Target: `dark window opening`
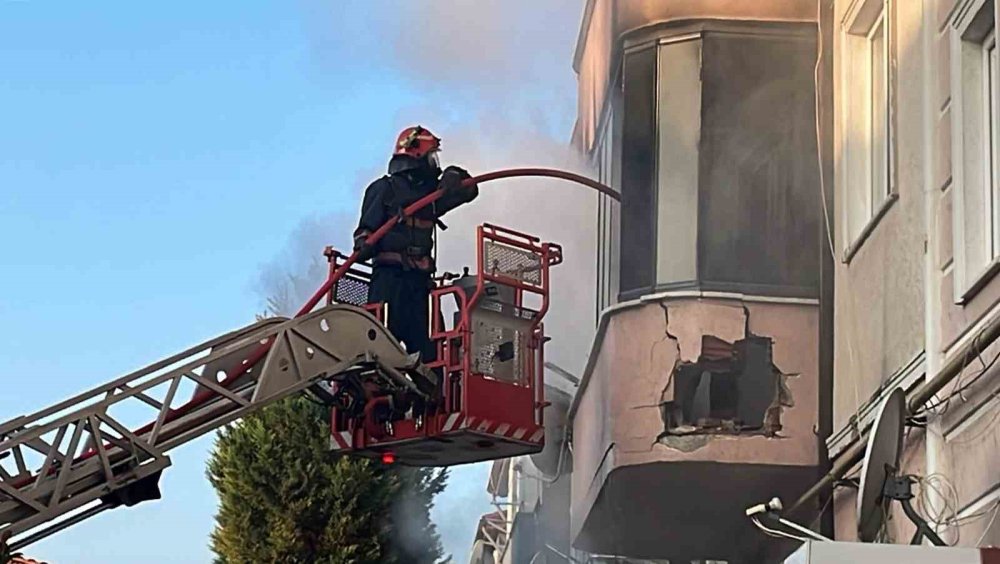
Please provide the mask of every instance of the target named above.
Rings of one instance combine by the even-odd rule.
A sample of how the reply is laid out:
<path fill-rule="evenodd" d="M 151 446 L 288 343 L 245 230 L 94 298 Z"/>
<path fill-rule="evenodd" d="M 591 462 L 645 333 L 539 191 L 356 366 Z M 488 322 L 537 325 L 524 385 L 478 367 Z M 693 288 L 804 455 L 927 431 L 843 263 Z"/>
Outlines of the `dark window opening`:
<path fill-rule="evenodd" d="M 792 401 L 784 381 L 785 377 L 772 361 L 772 340 L 766 337 L 752 336 L 731 343 L 710 335 L 704 335 L 702 339 L 701 353 L 696 362 L 680 362 L 673 371 L 673 400 L 663 403 L 666 434 L 671 435 L 718 433 L 758 433 L 774 437 L 781 429 L 780 413 L 782 407 L 791 407 Z"/>
<path fill-rule="evenodd" d="M 656 79 L 657 51 L 653 47 L 629 53 L 624 56 L 623 81 L 623 116 L 621 150 L 621 220 L 620 289 L 621 294 L 652 288 L 655 280 L 655 270 L 656 194 L 655 163 L 656 133 Z"/>

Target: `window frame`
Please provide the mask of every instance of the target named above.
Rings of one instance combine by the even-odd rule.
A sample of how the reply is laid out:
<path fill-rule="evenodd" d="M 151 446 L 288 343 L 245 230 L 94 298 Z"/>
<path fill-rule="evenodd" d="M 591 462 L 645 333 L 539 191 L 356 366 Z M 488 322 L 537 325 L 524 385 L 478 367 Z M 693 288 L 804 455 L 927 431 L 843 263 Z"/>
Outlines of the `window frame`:
<path fill-rule="evenodd" d="M 998 144 L 1000 140 L 1000 90 L 996 31 L 997 17 L 995 0 L 966 0 L 956 7 L 950 29 L 951 53 L 950 70 L 952 129 L 952 165 L 954 265 L 953 300 L 958 305 L 966 305 L 1000 272 L 1000 176 Z M 981 225 L 968 221 L 966 211 L 970 200 L 982 207 Z M 970 255 L 979 244 L 982 256 L 977 265 L 972 265 Z M 971 75 L 979 84 L 968 85 L 968 79 Z"/>
<path fill-rule="evenodd" d="M 620 290 L 619 277 L 621 232 L 619 202 L 606 195 L 598 195 L 597 208 L 597 243 L 595 326 L 604 310 L 618 303 Z M 596 130 L 595 141 L 590 159 L 600 181 L 614 190 L 620 195 L 620 174 L 621 160 L 619 156 L 622 118 L 621 75 L 615 72 L 609 86 L 604 107 Z"/>
<path fill-rule="evenodd" d="M 987 256 L 991 263 L 1000 258 L 1000 204 L 1000 194 L 998 194 L 997 161 L 997 112 L 998 108 L 997 97 L 997 87 L 998 83 L 996 25 L 983 40 L 981 70 L 982 75 L 983 117 L 982 124 L 984 128 L 983 134 L 983 197 L 987 204 L 983 209 L 988 213 L 985 223 L 989 228 L 985 239 L 988 245 Z"/>
<path fill-rule="evenodd" d="M 655 72 L 656 85 L 654 98 L 656 107 L 654 212 L 655 216 L 653 287 L 658 289 L 698 284 L 700 279 L 697 215 L 690 216 L 690 209 L 699 210 L 702 191 L 699 168 L 702 156 L 699 144 L 703 129 L 704 84 L 702 74 L 706 34 L 699 32 L 659 39 L 656 46 L 657 62 Z M 668 146 L 667 138 L 677 135 L 664 120 L 670 120 L 686 102 L 689 106 L 687 115 L 696 116 L 697 122 L 690 124 L 693 131 L 687 131 L 689 145 Z M 673 57 L 688 48 L 697 54 L 677 59 Z M 671 80 L 664 74 L 673 72 L 682 74 L 679 80 Z M 678 158 L 692 168 L 671 166 Z"/>
<path fill-rule="evenodd" d="M 894 38 L 894 0 L 859 0 L 852 4 L 841 23 L 840 115 L 838 122 L 842 151 L 838 168 L 840 173 L 839 193 L 845 205 L 840 206 L 842 262 L 849 263 L 897 199 L 895 125 L 895 84 L 893 68 Z M 878 29 L 882 30 L 881 63 L 882 100 L 885 109 L 880 124 L 884 141 L 883 162 L 880 168 L 882 179 L 877 185 L 875 178 L 876 162 L 874 158 L 876 136 L 874 92 L 872 46 Z M 856 85 L 863 80 L 865 102 L 859 111 L 845 93 L 855 90 Z M 854 186 L 850 172 L 855 167 L 863 167 L 864 186 Z M 851 140 L 847 131 L 861 123 L 863 139 Z M 854 218 L 854 206 L 849 205 L 858 198 L 863 198 L 863 215 Z M 854 63 L 860 58 L 864 58 L 864 70 L 859 73 Z M 879 184 L 881 188 L 877 202 L 875 191 Z"/>
<path fill-rule="evenodd" d="M 618 295 L 617 301 L 626 301 L 651 293 L 656 287 L 656 235 L 658 231 L 656 210 L 658 193 L 657 176 L 657 132 L 658 106 L 656 100 L 658 57 L 656 40 L 623 47 L 620 76 L 622 84 L 621 138 L 617 154 L 630 154 L 629 159 L 621 159 L 619 177 L 621 197 L 618 220 L 620 225 L 630 227 L 620 229 L 619 248 L 629 248 L 629 253 L 619 253 Z"/>
<path fill-rule="evenodd" d="M 889 181 L 889 155 L 888 142 L 890 135 L 889 119 L 888 72 L 888 25 L 886 12 L 883 10 L 872 25 L 867 37 L 868 65 L 866 74 L 869 82 L 867 86 L 869 101 L 867 105 L 867 126 L 870 130 L 872 139 L 868 153 L 867 170 L 869 178 L 868 203 L 868 212 L 869 218 L 874 214 L 874 210 L 890 197 L 891 193 Z M 876 30 L 881 30 L 881 47 L 878 56 L 881 60 L 881 91 L 876 91 L 874 63 L 876 54 L 874 49 Z M 876 128 L 881 129 L 884 147 L 881 152 L 884 160 L 881 167 L 877 167 L 876 158 Z M 876 93 L 881 97 L 882 115 L 880 119 L 876 120 Z M 878 195 L 880 202 L 876 205 L 876 188 L 880 188 Z M 876 170 L 881 171 L 880 178 L 876 184 Z"/>

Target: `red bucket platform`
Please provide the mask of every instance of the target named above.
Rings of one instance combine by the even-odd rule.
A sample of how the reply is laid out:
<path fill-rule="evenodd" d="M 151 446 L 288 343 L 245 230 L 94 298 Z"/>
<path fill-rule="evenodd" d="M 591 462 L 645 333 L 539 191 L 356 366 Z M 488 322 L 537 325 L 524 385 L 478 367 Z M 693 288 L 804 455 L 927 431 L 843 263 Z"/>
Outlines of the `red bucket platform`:
<path fill-rule="evenodd" d="M 389 420 L 375 418 L 376 407 L 389 403 L 392 396 L 375 390 L 367 395 L 364 416 L 335 405 L 331 420 L 331 449 L 340 453 L 417 466 L 447 466 L 538 453 L 544 446 L 543 415 L 544 406 L 543 361 L 544 335 L 542 321 L 549 307 L 549 268 L 562 262 L 562 247 L 522 233 L 487 224 L 477 228 L 477 271 L 459 276 L 446 274 L 437 280 L 430 297 L 431 335 L 437 350 L 437 360 L 425 363 L 439 381 L 432 402 Z M 381 321 L 393 314 L 380 304 L 369 304 L 367 298 L 370 269 L 364 265 L 353 268 L 332 287 L 328 301 L 364 306 Z M 339 267 L 346 256 L 328 249 L 331 273 Z"/>

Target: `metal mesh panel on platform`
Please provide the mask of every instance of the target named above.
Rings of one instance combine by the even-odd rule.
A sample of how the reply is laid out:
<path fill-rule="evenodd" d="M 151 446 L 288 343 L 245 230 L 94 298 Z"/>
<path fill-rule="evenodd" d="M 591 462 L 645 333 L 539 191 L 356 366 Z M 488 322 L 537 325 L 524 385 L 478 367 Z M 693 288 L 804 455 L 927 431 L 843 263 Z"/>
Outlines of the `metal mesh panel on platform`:
<path fill-rule="evenodd" d="M 520 382 L 522 378 L 521 361 L 522 336 L 520 331 L 479 320 L 475 323 L 474 342 L 474 371 L 493 378 L 509 382 Z"/>
<path fill-rule="evenodd" d="M 335 289 L 334 300 L 339 303 L 360 306 L 368 304 L 370 283 L 361 279 L 349 276 L 345 276 L 337 281 Z"/>
<path fill-rule="evenodd" d="M 532 252 L 511 247 L 497 242 L 486 240 L 484 244 L 484 269 L 489 273 L 495 275 L 501 275 L 517 279 L 529 284 L 541 285 L 541 257 Z"/>

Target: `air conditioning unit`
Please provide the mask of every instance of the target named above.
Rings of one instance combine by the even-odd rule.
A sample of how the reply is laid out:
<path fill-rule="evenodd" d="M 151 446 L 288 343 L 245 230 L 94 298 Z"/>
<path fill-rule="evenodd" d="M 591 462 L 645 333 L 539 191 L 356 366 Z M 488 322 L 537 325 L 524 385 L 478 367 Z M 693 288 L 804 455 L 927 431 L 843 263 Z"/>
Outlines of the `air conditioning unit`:
<path fill-rule="evenodd" d="M 785 564 L 903 564 L 988 564 L 1000 562 L 1000 548 L 963 548 L 841 542 L 808 541 L 785 560 Z"/>

